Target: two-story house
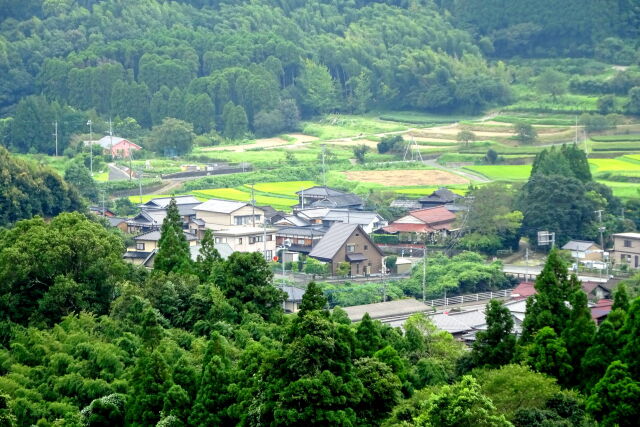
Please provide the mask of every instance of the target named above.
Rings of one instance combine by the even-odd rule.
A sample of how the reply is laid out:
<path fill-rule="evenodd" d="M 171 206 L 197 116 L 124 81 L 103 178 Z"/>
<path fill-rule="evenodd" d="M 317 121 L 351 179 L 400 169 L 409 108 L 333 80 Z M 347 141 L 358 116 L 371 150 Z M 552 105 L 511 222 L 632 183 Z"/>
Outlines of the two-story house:
<path fill-rule="evenodd" d="M 350 276 L 357 276 L 382 273 L 383 261 L 383 253 L 362 228 L 362 227 L 356 224 L 335 223 L 331 227 L 309 254 L 309 256 L 318 260 L 329 263 L 329 271 L 334 275 L 338 273 L 339 265 L 345 262 L 350 265 Z"/>
<path fill-rule="evenodd" d="M 636 269 L 640 268 L 640 233 L 634 233 L 630 232 L 628 233 L 621 233 L 613 234 L 612 237 L 614 242 L 612 254 L 612 259 L 615 264 L 626 264 L 630 267 Z"/>
<path fill-rule="evenodd" d="M 211 228 L 213 233 L 216 245 L 225 244 L 229 246 L 233 252 L 257 252 L 262 253 L 266 260 L 271 260 L 275 254 L 276 246 L 275 228 L 244 226 L 231 226 L 222 228 Z"/>
<path fill-rule="evenodd" d="M 217 199 L 211 199 L 194 207 L 195 218 L 202 221 L 207 225 L 224 226 L 232 226 L 247 225 L 251 226 L 262 225 L 264 221 L 264 212 L 261 208 L 245 202 L 233 201 Z"/>
<path fill-rule="evenodd" d="M 317 208 L 321 207 L 330 208 L 344 208 L 360 210 L 364 208 L 364 202 L 360 197 L 354 194 L 337 190 L 324 186 L 316 186 L 302 190 L 296 193 L 299 197 L 299 201 L 298 205 L 294 206 L 294 210 L 309 208 Z"/>
<path fill-rule="evenodd" d="M 288 249 L 289 251 L 307 254 L 316 246 L 326 233 L 326 231 L 321 227 L 308 226 L 304 227 L 283 227 L 278 229 L 276 233 L 276 245 L 281 246 L 288 240 L 292 244 Z"/>
<path fill-rule="evenodd" d="M 161 231 L 155 230 L 150 232 L 144 233 L 134 237 L 134 244 L 127 248 L 127 252 L 123 256 L 124 259 L 136 265 L 142 265 L 146 267 L 153 267 L 153 259 L 158 249 L 158 243 L 161 237 Z M 184 232 L 186 240 L 190 246 L 195 246 L 198 242 L 198 237 L 190 233 Z"/>

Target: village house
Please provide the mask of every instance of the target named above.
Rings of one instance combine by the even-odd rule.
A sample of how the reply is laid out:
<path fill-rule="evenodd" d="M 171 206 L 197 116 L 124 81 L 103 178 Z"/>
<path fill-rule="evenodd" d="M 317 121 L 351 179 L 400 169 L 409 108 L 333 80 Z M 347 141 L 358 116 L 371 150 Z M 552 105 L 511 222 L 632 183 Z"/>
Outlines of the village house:
<path fill-rule="evenodd" d="M 262 225 L 264 221 L 264 213 L 263 209 L 245 202 L 232 201 L 219 199 L 211 199 L 194 207 L 195 214 L 195 218 L 203 221 L 207 226 L 211 225 L 220 226 L 229 226 L 250 225 L 248 226 Z"/>
<path fill-rule="evenodd" d="M 430 195 L 419 198 L 418 201 L 422 208 L 436 207 L 436 206 L 453 204 L 465 198 L 459 195 L 454 193 L 450 190 L 446 188 L 442 187 L 429 194 Z"/>
<path fill-rule="evenodd" d="M 598 261 L 602 260 L 603 252 L 601 248 L 594 241 L 571 240 L 561 248 L 570 252 L 572 258 L 578 261 Z"/>
<path fill-rule="evenodd" d="M 310 188 L 302 190 L 296 193 L 299 198 L 299 203 L 293 207 L 294 211 L 307 208 L 316 208 L 320 207 L 333 208 L 345 208 L 359 210 L 363 209 L 364 203 L 360 197 L 354 194 L 337 190 L 324 186 L 315 186 Z"/>
<path fill-rule="evenodd" d="M 288 226 L 303 227 L 311 225 L 318 225 L 328 228 L 335 223 L 340 223 L 359 224 L 368 234 L 379 228 L 387 225 L 387 222 L 380 215 L 374 212 L 350 209 L 337 208 L 333 209 L 329 208 L 311 208 L 309 209 L 297 210 L 294 214 L 288 215 L 276 222 L 275 225 Z"/>
<path fill-rule="evenodd" d="M 229 246 L 233 252 L 243 252 L 247 253 L 254 252 L 258 252 L 262 254 L 267 261 L 271 260 L 276 251 L 276 239 L 275 234 L 277 229 L 273 228 L 259 227 L 254 227 L 246 225 L 242 226 L 232 226 L 220 228 L 213 228 L 209 225 L 206 227 L 212 230 L 216 247 L 221 244 L 225 244 Z"/>
<path fill-rule="evenodd" d="M 152 199 L 143 204 L 139 205 L 141 212 L 127 221 L 129 233 L 133 234 L 146 232 L 160 229 L 163 221 L 167 214 L 167 209 L 172 197 L 161 197 Z M 195 216 L 194 208 L 202 203 L 193 196 L 175 196 L 174 198 L 185 229 L 187 229 L 188 225 Z"/>
<path fill-rule="evenodd" d="M 123 259 L 136 265 L 142 265 L 151 268 L 153 267 L 153 260 L 158 249 L 158 243 L 161 237 L 161 231 L 155 230 L 134 237 L 134 244 L 127 248 L 127 252 L 124 254 Z M 198 241 L 198 237 L 190 233 L 184 232 L 186 240 L 190 246 L 196 245 Z"/>
<path fill-rule="evenodd" d="M 376 274 L 380 274 L 383 266 L 383 253 L 364 231 L 361 226 L 354 224 L 335 223 L 312 250 L 309 256 L 323 262 L 329 263 L 329 271 L 334 275 L 338 274 L 340 264 L 346 262 L 349 266 L 349 276 L 356 276 Z"/>
<path fill-rule="evenodd" d="M 392 234 L 398 234 L 400 242 L 423 242 L 427 240 L 430 242 L 441 242 L 450 232 L 454 230 L 454 224 L 456 220 L 456 215 L 451 212 L 444 206 L 439 206 L 412 211 L 387 226 L 381 227 L 384 232 Z"/>
<path fill-rule="evenodd" d="M 611 260 L 620 265 L 627 265 L 631 268 L 636 269 L 640 268 L 640 233 L 621 233 L 613 234 L 612 237 L 614 242 Z"/>
<path fill-rule="evenodd" d="M 276 246 L 282 246 L 287 239 L 291 244 L 288 249 L 289 251 L 307 254 L 316 246 L 326 233 L 326 229 L 310 226 L 305 227 L 285 227 L 279 228 L 276 232 Z"/>
<path fill-rule="evenodd" d="M 140 146 L 124 138 L 107 135 L 94 143 L 101 146 L 105 154 L 109 154 L 113 157 L 125 158 L 129 158 L 132 152 L 143 149 Z"/>

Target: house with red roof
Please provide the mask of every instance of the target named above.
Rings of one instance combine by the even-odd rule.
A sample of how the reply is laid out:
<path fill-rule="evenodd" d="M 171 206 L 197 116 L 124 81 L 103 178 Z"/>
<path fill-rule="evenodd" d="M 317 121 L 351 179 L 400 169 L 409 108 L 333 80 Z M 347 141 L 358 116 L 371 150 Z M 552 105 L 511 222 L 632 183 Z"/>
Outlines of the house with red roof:
<path fill-rule="evenodd" d="M 454 230 L 454 224 L 456 220 L 456 215 L 451 212 L 444 206 L 437 206 L 412 211 L 388 225 L 382 228 L 384 232 L 392 234 L 398 234 L 401 242 L 423 241 L 427 239 L 433 242 L 436 242 L 441 240 Z"/>

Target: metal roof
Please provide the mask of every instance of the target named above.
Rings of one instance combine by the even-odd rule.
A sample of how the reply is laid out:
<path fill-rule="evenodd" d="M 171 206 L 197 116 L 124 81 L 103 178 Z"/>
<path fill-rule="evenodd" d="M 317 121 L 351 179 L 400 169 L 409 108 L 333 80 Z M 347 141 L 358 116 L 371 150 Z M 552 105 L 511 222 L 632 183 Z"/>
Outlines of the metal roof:
<path fill-rule="evenodd" d="M 640 233 L 626 232 L 628 233 L 617 233 L 612 235 L 612 237 L 619 237 L 636 239 L 640 239 Z"/>
<path fill-rule="evenodd" d="M 211 199 L 207 201 L 198 205 L 193 208 L 196 211 L 203 211 L 221 213 L 231 213 L 245 206 L 248 206 L 248 203 L 243 202 L 233 201 L 218 199 Z M 255 209 L 261 212 L 260 208 L 256 207 Z"/>
<path fill-rule="evenodd" d="M 327 232 L 310 253 L 309 256 L 327 260 L 331 260 L 348 239 L 359 226 L 355 224 L 334 223 Z"/>
<path fill-rule="evenodd" d="M 162 197 L 152 199 L 143 204 L 142 206 L 150 206 L 154 205 L 161 208 L 166 208 L 169 204 L 172 198 L 173 197 Z M 196 197 L 189 195 L 183 196 L 174 196 L 177 206 L 189 204 L 197 205 L 201 203 Z"/>
<path fill-rule="evenodd" d="M 113 146 L 117 145 L 119 143 L 124 141 L 129 143 L 136 147 L 141 148 L 140 146 L 124 138 L 115 136 L 110 136 L 108 135 L 103 137 L 99 140 L 93 142 L 99 145 L 103 148 L 106 149 L 110 149 L 112 145 Z"/>
<path fill-rule="evenodd" d="M 591 241 L 571 240 L 562 247 L 563 250 L 581 251 L 585 251 L 587 250 L 592 246 L 597 246 L 596 242 Z"/>
<path fill-rule="evenodd" d="M 326 231 L 317 228 L 309 227 L 283 227 L 276 232 L 276 236 L 283 236 L 306 237 L 320 237 L 325 235 Z"/>
<path fill-rule="evenodd" d="M 215 247 L 218 251 L 221 257 L 226 260 L 230 255 L 234 252 L 230 245 L 226 243 L 215 243 Z M 189 247 L 190 251 L 191 260 L 196 261 L 202 247 L 199 243 L 198 245 L 193 245 Z"/>
<path fill-rule="evenodd" d="M 339 221 L 349 223 L 354 223 L 362 225 L 367 225 L 377 220 L 381 220 L 380 216 L 376 212 L 362 211 L 357 211 L 346 209 L 332 209 L 324 216 L 323 220 L 332 221 Z"/>
<path fill-rule="evenodd" d="M 334 196 L 346 194 L 347 193 L 337 190 L 324 186 L 314 186 L 297 192 L 296 193 L 297 195 L 312 196 Z"/>

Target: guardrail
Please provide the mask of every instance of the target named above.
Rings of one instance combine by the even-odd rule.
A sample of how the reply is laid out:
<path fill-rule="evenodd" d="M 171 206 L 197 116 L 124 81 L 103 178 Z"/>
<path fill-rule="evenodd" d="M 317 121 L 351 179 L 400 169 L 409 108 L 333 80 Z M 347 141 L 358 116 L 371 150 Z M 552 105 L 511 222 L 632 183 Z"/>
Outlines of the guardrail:
<path fill-rule="evenodd" d="M 510 297 L 513 290 L 513 288 L 509 289 L 506 289 L 473 294 L 462 295 L 424 301 L 426 304 L 435 307 L 463 304 L 501 298 L 506 298 Z"/>

